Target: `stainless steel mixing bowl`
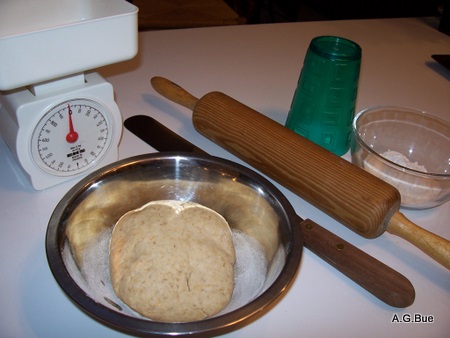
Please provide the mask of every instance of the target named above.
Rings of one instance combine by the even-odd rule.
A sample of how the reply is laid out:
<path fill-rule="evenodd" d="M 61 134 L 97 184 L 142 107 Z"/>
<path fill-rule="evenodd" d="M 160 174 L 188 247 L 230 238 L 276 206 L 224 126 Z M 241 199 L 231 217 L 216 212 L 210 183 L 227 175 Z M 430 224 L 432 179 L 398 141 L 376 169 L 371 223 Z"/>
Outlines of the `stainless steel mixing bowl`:
<path fill-rule="evenodd" d="M 273 301 L 286 292 L 288 285 L 294 277 L 300 261 L 302 252 L 302 237 L 296 214 L 289 202 L 277 188 L 262 176 L 247 168 L 232 162 L 210 156 L 187 153 L 156 153 L 126 159 L 100 169 L 79 182 L 67 193 L 54 210 L 48 225 L 46 241 L 47 256 L 50 268 L 59 285 L 72 300 L 91 316 L 114 329 L 135 335 L 217 335 L 236 329 L 247 323 L 257 314 L 262 314 Z M 244 286 L 253 288 L 250 293 L 245 291 L 245 297 L 237 296 L 230 306 L 214 317 L 199 321 L 184 323 L 163 323 L 144 318 L 128 309 L 111 292 L 108 270 L 108 232 L 121 215 L 150 201 L 172 199 L 197 202 L 215 210 L 224 216 L 234 232 L 243 233 L 259 243 L 266 269 L 260 286 L 249 285 Z M 251 270 L 253 259 L 244 255 L 240 260 L 240 264 L 247 264 L 246 270 Z M 240 281 L 235 281 L 236 290 Z"/>

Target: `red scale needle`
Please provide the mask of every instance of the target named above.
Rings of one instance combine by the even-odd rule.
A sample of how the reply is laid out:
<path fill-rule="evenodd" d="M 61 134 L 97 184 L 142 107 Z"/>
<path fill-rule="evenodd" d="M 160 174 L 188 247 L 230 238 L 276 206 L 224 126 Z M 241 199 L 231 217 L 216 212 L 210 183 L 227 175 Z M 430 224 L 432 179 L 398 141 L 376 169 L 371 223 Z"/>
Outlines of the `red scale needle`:
<path fill-rule="evenodd" d="M 73 143 L 77 141 L 78 139 L 78 133 L 74 130 L 72 118 L 72 111 L 70 107 L 70 105 L 68 105 L 68 109 L 69 127 L 69 132 L 66 136 L 66 141 L 69 143 Z"/>

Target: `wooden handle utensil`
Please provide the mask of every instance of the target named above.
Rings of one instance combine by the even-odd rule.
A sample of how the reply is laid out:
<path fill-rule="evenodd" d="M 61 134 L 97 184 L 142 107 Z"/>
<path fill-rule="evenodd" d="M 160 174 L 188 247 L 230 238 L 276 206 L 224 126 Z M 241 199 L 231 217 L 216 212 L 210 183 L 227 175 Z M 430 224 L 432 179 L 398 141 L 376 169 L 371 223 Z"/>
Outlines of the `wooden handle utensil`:
<path fill-rule="evenodd" d="M 157 92 L 167 98 L 192 110 L 194 128 L 203 135 L 273 179 L 360 235 L 366 238 L 376 238 L 386 231 L 401 237 L 413 244 L 448 269 L 450 269 L 450 242 L 445 239 L 423 229 L 411 222 L 399 211 L 400 203 L 400 195 L 397 189 L 360 168 L 328 151 L 249 107 L 220 92 L 211 92 L 198 99 L 167 79 L 156 77 L 151 80 L 152 85 Z"/>

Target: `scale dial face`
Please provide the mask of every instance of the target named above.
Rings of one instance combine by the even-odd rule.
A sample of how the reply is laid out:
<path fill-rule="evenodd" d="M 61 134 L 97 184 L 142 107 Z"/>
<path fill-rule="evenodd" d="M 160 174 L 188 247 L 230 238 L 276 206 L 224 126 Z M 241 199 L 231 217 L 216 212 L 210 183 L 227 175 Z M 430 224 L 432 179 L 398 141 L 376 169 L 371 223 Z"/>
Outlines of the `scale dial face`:
<path fill-rule="evenodd" d="M 78 98 L 62 102 L 46 111 L 34 130 L 31 141 L 31 153 L 33 160 L 38 167 L 45 172 L 57 176 L 71 176 L 79 174 L 89 169 L 102 159 L 110 147 L 113 136 L 113 124 L 110 111 L 97 101 L 83 98 Z"/>

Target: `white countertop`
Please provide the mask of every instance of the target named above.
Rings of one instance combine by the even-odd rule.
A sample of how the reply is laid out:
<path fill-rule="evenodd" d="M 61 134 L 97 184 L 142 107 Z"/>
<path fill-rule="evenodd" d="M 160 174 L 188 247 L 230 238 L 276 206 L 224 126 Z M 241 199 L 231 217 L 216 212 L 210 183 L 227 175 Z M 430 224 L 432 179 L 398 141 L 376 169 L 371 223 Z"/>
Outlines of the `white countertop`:
<path fill-rule="evenodd" d="M 399 105 L 423 109 L 450 122 L 450 72 L 434 62 L 430 54 L 450 54 L 450 37 L 439 32 L 420 19 L 387 19 L 381 20 L 335 21 L 207 28 L 139 33 L 139 55 L 131 61 L 105 67 L 99 70 L 114 86 L 117 102 L 124 118 L 138 114 L 148 114 L 213 155 L 242 162 L 193 130 L 190 111 L 166 100 L 154 92 L 149 83 L 151 77 L 161 75 L 179 84 L 198 97 L 215 90 L 221 91 L 283 124 L 286 118 L 308 44 L 313 37 L 320 35 L 337 35 L 353 40 L 362 46 L 363 57 L 356 110 L 377 105 Z M 310 218 L 406 276 L 416 288 L 415 304 L 405 309 L 393 308 L 383 303 L 305 249 L 297 277 L 285 296 L 261 317 L 242 328 L 226 335 L 230 337 L 373 337 L 386 336 L 409 337 L 448 337 L 450 330 L 450 272 L 423 254 L 408 242 L 387 233 L 376 239 L 368 240 L 357 235 L 285 189 L 280 187 L 301 217 Z M 48 268 L 45 252 L 45 238 L 47 223 L 55 206 L 75 182 L 71 181 L 44 191 L 34 191 L 25 179 L 2 139 L 0 145 L 0 212 L 1 216 L 0 261 L 0 337 L 119 337 L 123 335 L 94 320 L 73 304 L 59 287 Z M 424 211 L 402 210 L 408 218 L 425 228 L 450 240 L 450 203 Z M 119 149 L 121 158 L 155 151 L 125 129 Z M 392 323 L 393 317 L 406 314 L 433 316 L 433 323 Z"/>

